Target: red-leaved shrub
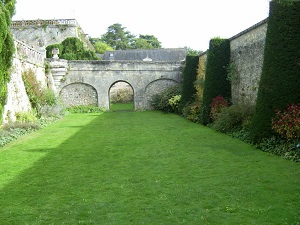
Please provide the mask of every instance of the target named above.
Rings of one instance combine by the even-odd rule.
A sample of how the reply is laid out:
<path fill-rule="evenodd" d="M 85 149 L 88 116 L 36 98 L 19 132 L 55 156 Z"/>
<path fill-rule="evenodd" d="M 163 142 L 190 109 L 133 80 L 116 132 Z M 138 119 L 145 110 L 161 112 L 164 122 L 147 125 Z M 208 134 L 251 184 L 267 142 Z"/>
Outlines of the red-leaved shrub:
<path fill-rule="evenodd" d="M 230 106 L 229 105 L 229 104 L 225 98 L 221 96 L 216 96 L 218 97 L 215 97 L 210 105 L 211 109 L 210 116 L 214 122 L 217 119 L 218 115 L 218 113 L 220 113 L 222 109 L 222 108 Z"/>
<path fill-rule="evenodd" d="M 272 129 L 279 134 L 284 138 L 288 140 L 300 140 L 300 104 L 290 104 L 285 110 L 279 111 L 281 110 L 276 110 L 276 112 L 275 116 L 272 120 Z"/>

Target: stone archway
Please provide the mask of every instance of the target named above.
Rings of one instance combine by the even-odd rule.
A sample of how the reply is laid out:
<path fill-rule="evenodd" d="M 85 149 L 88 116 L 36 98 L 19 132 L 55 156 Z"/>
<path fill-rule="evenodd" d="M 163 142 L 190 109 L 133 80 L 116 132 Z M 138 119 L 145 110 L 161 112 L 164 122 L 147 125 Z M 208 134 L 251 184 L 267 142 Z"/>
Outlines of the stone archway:
<path fill-rule="evenodd" d="M 64 86 L 60 92 L 60 96 L 65 106 L 68 107 L 83 105 L 87 105 L 98 106 L 98 95 L 96 89 L 92 86 L 88 84 L 84 83 L 72 83 L 65 86 Z"/>
<path fill-rule="evenodd" d="M 145 90 L 145 94 L 144 98 L 145 104 L 145 109 L 151 109 L 151 101 L 154 95 L 158 94 L 165 90 L 166 89 L 175 85 L 179 83 L 178 82 L 174 80 L 170 79 L 157 79 L 159 80 L 155 80 L 148 84 Z"/>
<path fill-rule="evenodd" d="M 120 80 L 115 82 L 110 86 L 110 87 L 108 91 L 109 101 L 109 106 L 111 106 L 111 104 L 132 104 L 132 108 L 134 109 L 134 90 L 131 84 L 126 81 Z"/>

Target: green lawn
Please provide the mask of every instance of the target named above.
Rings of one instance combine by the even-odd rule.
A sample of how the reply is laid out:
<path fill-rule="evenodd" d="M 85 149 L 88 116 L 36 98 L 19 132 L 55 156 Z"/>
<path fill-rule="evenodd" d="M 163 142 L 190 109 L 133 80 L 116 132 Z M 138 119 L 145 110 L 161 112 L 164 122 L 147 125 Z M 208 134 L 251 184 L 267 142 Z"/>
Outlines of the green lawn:
<path fill-rule="evenodd" d="M 38 224 L 114 224 L 118 225 L 129 224 L 198 224 L 258 225 L 277 224 L 300 224 L 300 165 L 260 151 L 240 141 L 188 121 L 176 115 L 156 112 L 126 112 L 120 111 L 97 114 L 78 114 L 70 115 L 60 121 L 34 133 L 28 135 L 0 149 L 0 225 Z"/>
<path fill-rule="evenodd" d="M 130 111 L 134 110 L 134 103 L 132 102 L 130 103 L 117 103 L 115 104 L 111 103 L 110 107 L 110 111 Z"/>

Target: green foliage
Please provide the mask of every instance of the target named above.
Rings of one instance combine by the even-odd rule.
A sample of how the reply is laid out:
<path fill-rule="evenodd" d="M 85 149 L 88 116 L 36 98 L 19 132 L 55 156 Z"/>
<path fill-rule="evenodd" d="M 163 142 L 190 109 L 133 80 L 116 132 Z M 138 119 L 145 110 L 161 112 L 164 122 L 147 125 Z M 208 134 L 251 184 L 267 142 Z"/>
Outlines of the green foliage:
<path fill-rule="evenodd" d="M 231 97 L 231 85 L 227 78 L 227 68 L 229 64 L 230 60 L 230 43 L 228 39 L 213 38 L 210 42 L 209 49 L 207 55 L 207 62 L 205 80 L 204 84 L 203 97 L 202 114 L 201 123 L 205 125 L 211 122 L 210 111 L 210 105 L 215 97 L 219 96 L 223 96 L 225 99 L 229 100 Z"/>
<path fill-rule="evenodd" d="M 169 104 L 172 108 L 175 113 L 179 113 L 178 112 L 179 109 L 178 109 L 181 97 L 181 95 L 176 95 L 172 97 L 169 99 Z"/>
<path fill-rule="evenodd" d="M 0 124 L 2 121 L 3 108 L 6 102 L 7 92 L 7 84 L 10 79 L 10 69 L 12 65 L 13 54 L 15 49 L 14 48 L 14 42 L 9 27 L 11 22 L 11 18 L 14 13 L 15 7 L 15 0 L 6 0 L 4 1 L 0 1 Z"/>
<path fill-rule="evenodd" d="M 61 59 L 61 55 L 63 51 L 63 45 L 61 44 L 51 44 L 53 45 L 48 45 L 46 48 L 46 58 L 51 58 L 53 57 L 52 53 L 52 49 L 56 49 L 55 48 L 59 49 L 59 56 Z"/>
<path fill-rule="evenodd" d="M 22 73 L 22 76 L 26 91 L 27 94 L 29 98 L 32 108 L 37 111 L 38 116 L 42 116 L 43 107 L 48 106 L 55 106 L 58 102 L 58 101 L 52 89 L 42 88 L 40 83 L 36 78 L 34 71 L 32 69 L 28 69 Z"/>
<path fill-rule="evenodd" d="M 300 64 L 299 60 L 300 50 L 300 31 L 299 27 L 300 15 L 300 1 L 289 1 L 289 4 L 285 4 L 284 1 L 271 1 L 266 39 L 262 72 L 257 98 L 256 111 L 253 120 L 253 126 L 251 130 L 251 138 L 256 143 L 272 135 L 271 122 L 272 119 L 275 115 L 275 110 L 281 110 L 285 108 L 287 104 L 297 103 L 300 102 L 300 81 L 299 77 L 300 73 Z"/>
<path fill-rule="evenodd" d="M 275 116 L 272 120 L 272 129 L 282 137 L 288 140 L 299 140 L 300 142 L 300 104 L 291 104 L 286 109 L 282 111 L 278 110 L 275 115 Z"/>
<path fill-rule="evenodd" d="M 248 129 L 251 118 L 254 112 L 254 107 L 249 105 L 230 105 L 232 106 L 222 108 L 219 112 L 216 118 L 216 120 L 209 126 L 218 131 L 220 131 L 225 133 L 232 132 L 238 130 Z"/>
<path fill-rule="evenodd" d="M 48 58 L 52 58 L 52 49 L 54 48 L 58 48 L 59 50 L 59 58 L 69 60 L 99 60 L 99 58 L 96 54 L 96 53 L 90 50 L 86 50 L 82 41 L 78 38 L 73 37 L 69 37 L 63 41 L 59 44 L 55 44 L 47 46 L 46 51 L 47 49 L 46 56 Z"/>
<path fill-rule="evenodd" d="M 185 65 L 183 72 L 183 77 L 181 93 L 181 98 L 179 108 L 179 112 L 182 113 L 185 106 L 193 102 L 194 102 L 195 98 L 196 90 L 194 83 L 196 81 L 198 64 L 199 64 L 199 57 L 197 56 L 186 56 L 186 60 Z"/>
<path fill-rule="evenodd" d="M 131 49 L 131 46 L 133 42 L 134 36 L 134 35 L 130 33 L 131 32 L 124 30 L 127 28 L 118 23 L 116 23 L 108 27 L 107 33 L 103 34 L 101 37 L 101 41 L 102 41 L 110 46 L 114 49 L 116 50 L 120 50 Z"/>
<path fill-rule="evenodd" d="M 187 49 L 187 55 L 190 56 L 199 56 L 200 53 L 201 55 L 202 51 L 200 50 L 196 50 L 186 46 L 185 48 Z"/>
<path fill-rule="evenodd" d="M 270 136 L 272 137 L 265 138 L 255 145 L 255 147 L 265 152 L 267 152 L 275 155 L 282 156 L 283 158 L 291 160 L 291 161 L 300 162 L 300 148 L 297 143 L 298 142 L 287 142 L 284 140 L 275 136 Z"/>
<path fill-rule="evenodd" d="M 195 123 L 199 123 L 200 122 L 201 112 L 201 106 L 200 102 L 196 101 L 191 103 L 190 103 L 185 106 L 182 111 L 182 115 L 189 120 L 195 122 Z"/>
<path fill-rule="evenodd" d="M 110 46 L 115 50 L 137 49 L 144 49 L 161 48 L 161 43 L 155 36 L 147 34 L 146 35 L 142 35 L 140 34 L 138 38 L 134 35 L 127 31 L 125 26 L 124 28 L 120 23 L 116 23 L 108 27 L 108 29 L 106 33 L 102 35 L 100 41 L 105 43 L 109 46 Z M 92 39 L 93 43 L 97 43 L 97 41 Z"/>
<path fill-rule="evenodd" d="M 113 50 L 113 48 L 107 44 L 103 42 L 99 41 L 98 41 L 96 42 L 95 43 L 95 48 L 97 53 L 103 54 L 107 51 Z"/>
<path fill-rule="evenodd" d="M 152 106 L 154 110 L 159 110 L 165 112 L 169 112 L 173 113 L 176 112 L 176 108 L 172 108 L 175 106 L 171 103 L 170 105 L 170 99 L 171 99 L 175 96 L 180 95 L 181 91 L 181 89 L 180 85 L 175 85 L 171 87 L 170 87 L 158 94 L 154 95 L 151 101 L 151 106 Z"/>
<path fill-rule="evenodd" d="M 68 107 L 67 110 L 68 112 L 73 114 L 84 113 L 97 113 L 106 111 L 104 110 L 103 109 L 96 106 L 90 105 L 82 105 L 78 106 Z"/>
<path fill-rule="evenodd" d="M 161 44 L 155 36 L 151 35 L 139 35 L 139 38 L 135 38 L 132 47 L 134 49 L 147 49 L 160 48 L 162 47 Z"/>

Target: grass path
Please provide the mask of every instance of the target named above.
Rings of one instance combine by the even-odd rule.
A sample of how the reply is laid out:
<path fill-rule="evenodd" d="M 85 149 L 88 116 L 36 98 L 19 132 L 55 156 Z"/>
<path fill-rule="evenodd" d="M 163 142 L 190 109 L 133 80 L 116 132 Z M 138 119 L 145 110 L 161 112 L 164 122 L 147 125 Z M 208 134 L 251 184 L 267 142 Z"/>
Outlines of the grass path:
<path fill-rule="evenodd" d="M 244 143 L 174 115 L 155 112 L 109 112 L 101 114 L 92 114 L 72 115 L 44 129 L 24 137 L 0 149 L 0 224 L 8 225 L 13 224 L 136 224 L 242 224 L 281 224 L 300 224 L 300 165 L 262 152 Z"/>

